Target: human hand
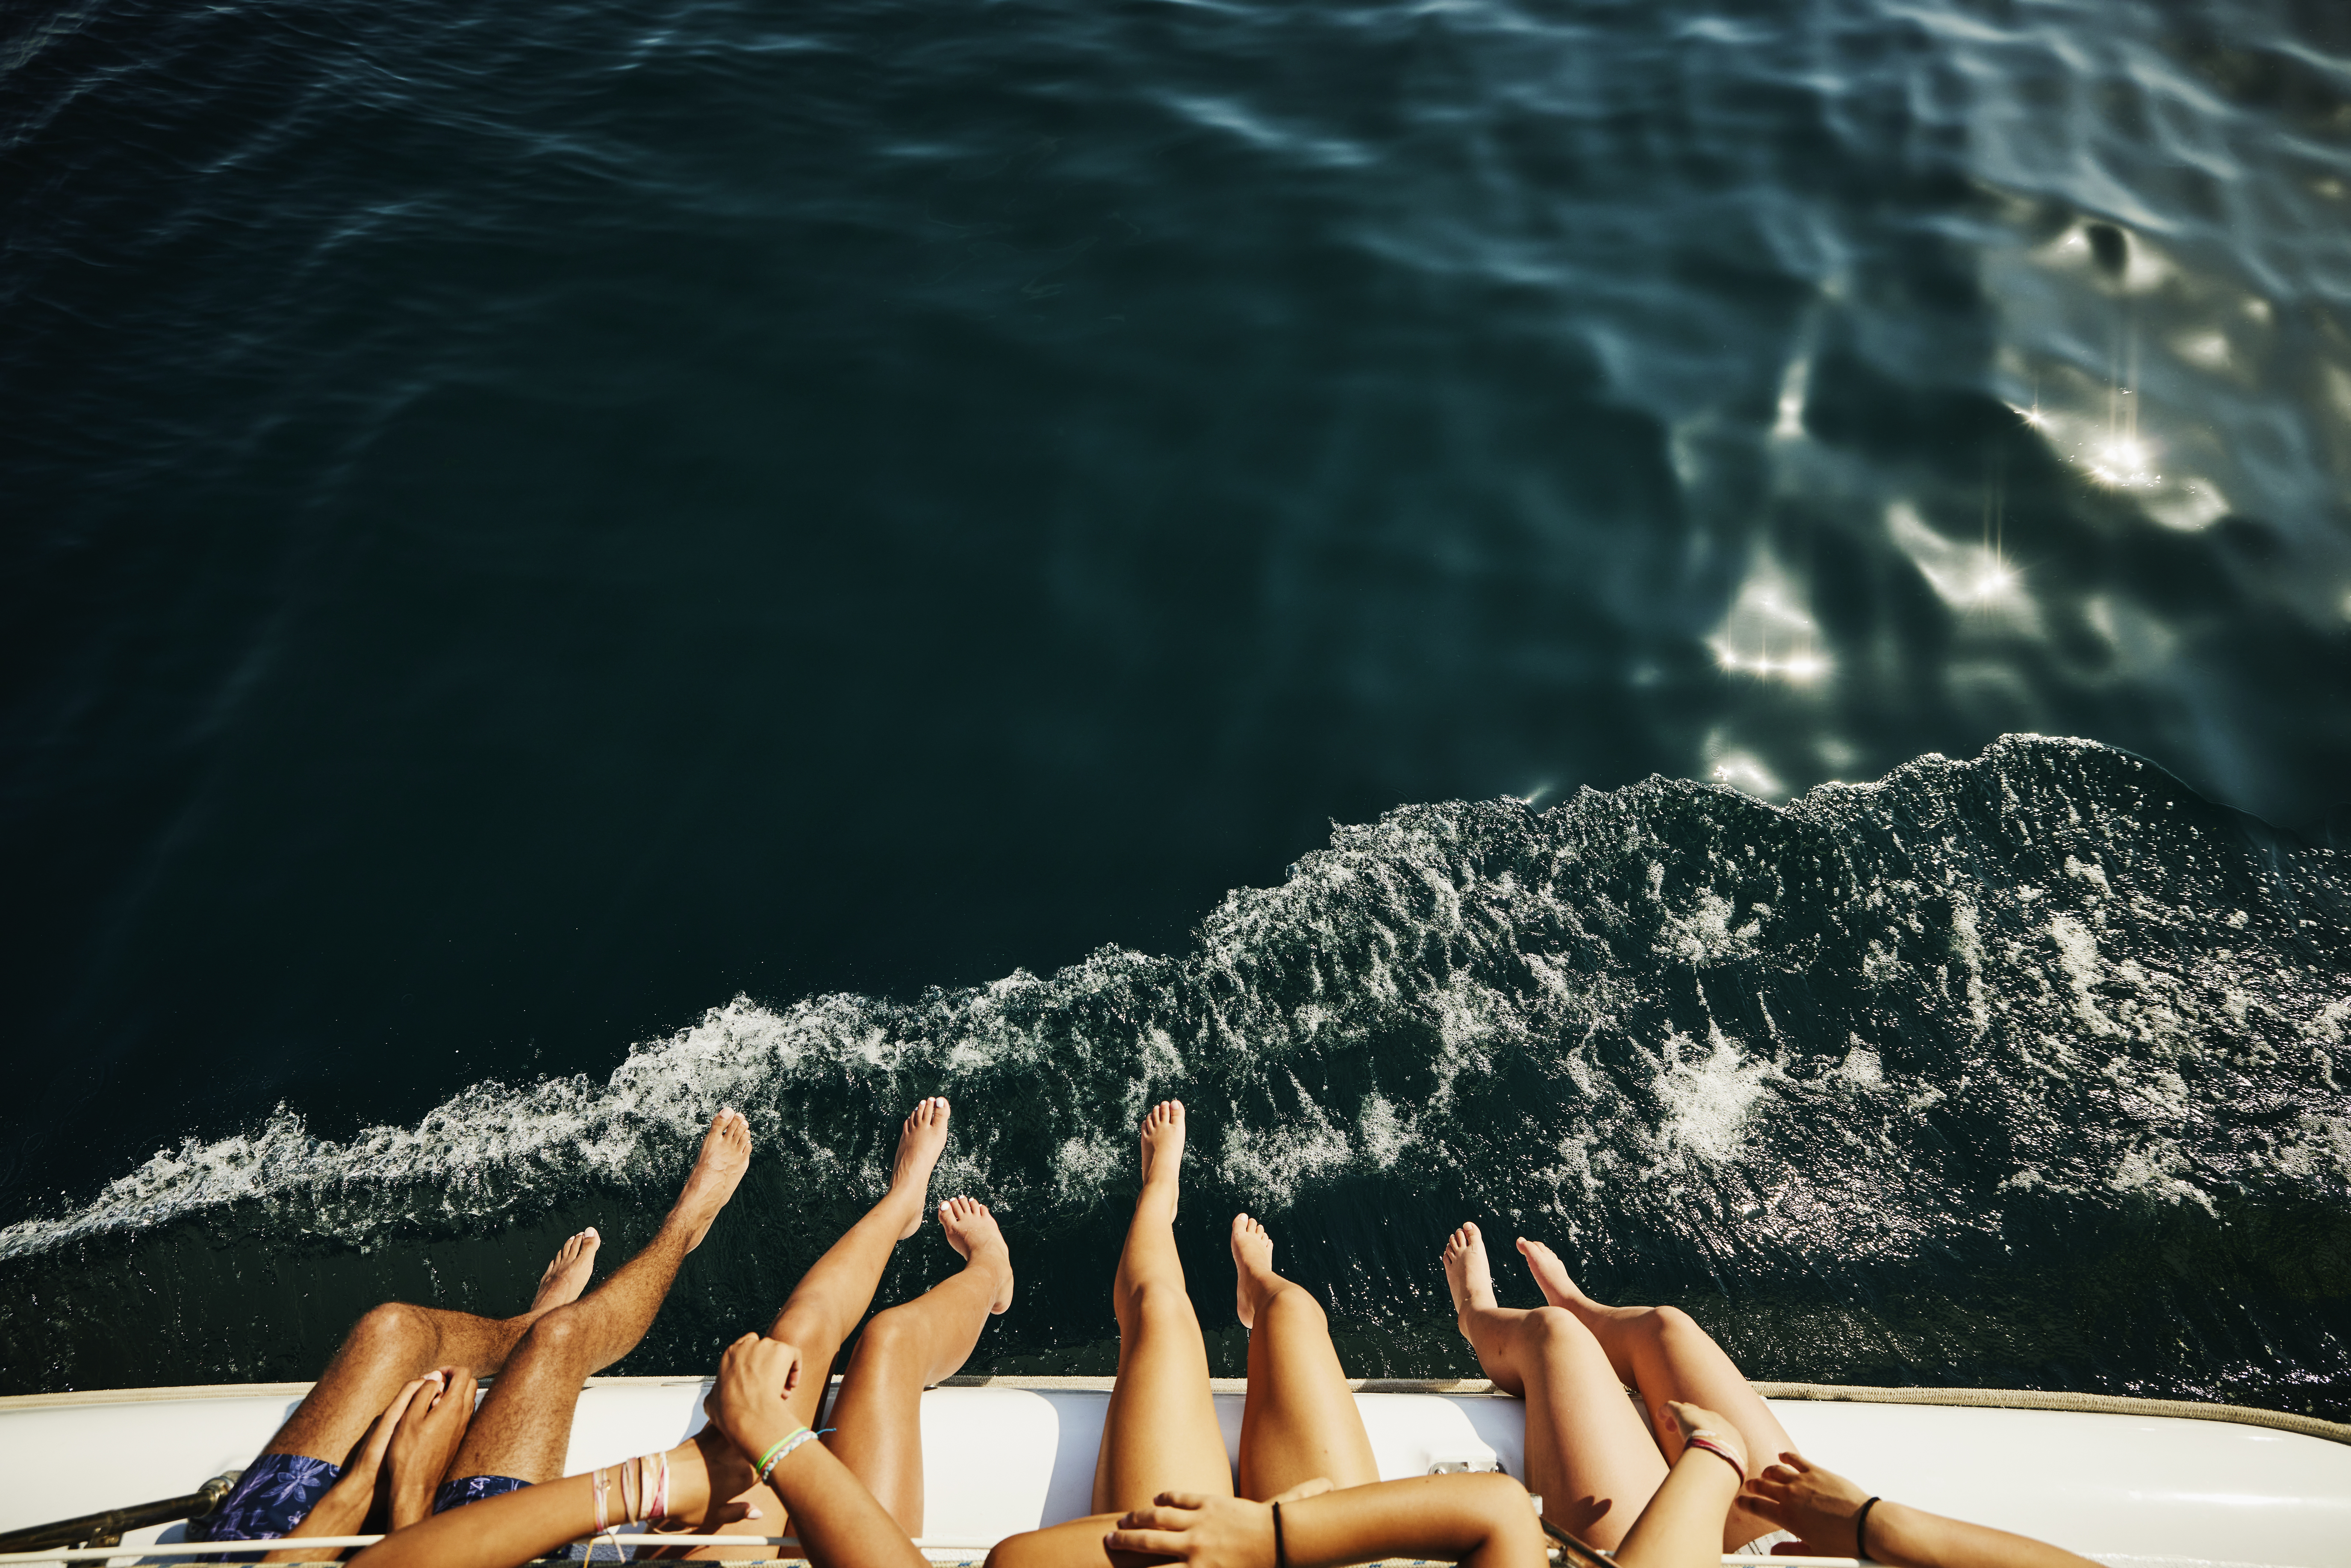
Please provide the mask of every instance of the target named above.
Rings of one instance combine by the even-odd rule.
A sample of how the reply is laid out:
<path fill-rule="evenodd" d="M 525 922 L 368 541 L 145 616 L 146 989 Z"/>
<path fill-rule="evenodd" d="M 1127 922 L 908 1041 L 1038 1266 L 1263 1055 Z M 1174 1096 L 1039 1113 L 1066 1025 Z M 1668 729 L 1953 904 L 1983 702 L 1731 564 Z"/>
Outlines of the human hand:
<path fill-rule="evenodd" d="M 756 1455 L 797 1426 L 782 1402 L 797 1386 L 802 1372 L 802 1353 L 794 1344 L 748 1333 L 727 1347 L 705 1407 L 710 1418 L 744 1454 Z"/>
<path fill-rule="evenodd" d="M 1278 1551 L 1272 1504 L 1174 1491 L 1159 1493 L 1152 1508 L 1134 1511 L 1122 1517 L 1102 1540 L 1114 1560 L 1123 1553 L 1181 1559 L 1194 1568 L 1276 1568 Z M 1286 1492 L 1280 1500 L 1292 1500 Z"/>
<path fill-rule="evenodd" d="M 758 1487 L 752 1461 L 715 1424 L 703 1429 L 669 1454 L 674 1470 L 671 1507 L 666 1519 L 653 1528 L 706 1533 L 726 1524 L 764 1517 L 764 1511 L 754 1500 L 766 1492 Z M 703 1474 L 699 1490 L 688 1483 L 690 1465 L 698 1465 Z"/>
<path fill-rule="evenodd" d="M 389 1435 L 389 1506 L 392 1529 L 400 1529 L 429 1516 L 433 1501 L 474 1416 L 476 1381 L 469 1370 L 455 1366 L 437 1370 L 420 1380 Z"/>
<path fill-rule="evenodd" d="M 410 1404 L 421 1392 L 438 1393 L 445 1381 L 446 1372 L 436 1371 L 405 1384 L 383 1410 L 373 1419 L 346 1465 L 338 1484 L 358 1478 L 372 1486 L 385 1458 L 396 1429 Z"/>
<path fill-rule="evenodd" d="M 1743 1478 L 1749 1463 L 1743 1437 L 1734 1424 L 1727 1418 L 1695 1404 L 1676 1401 L 1667 1403 L 1665 1408 L 1677 1427 L 1685 1448 L 1701 1438 L 1731 1458 Z"/>
<path fill-rule="evenodd" d="M 1846 1478 L 1813 1465 L 1795 1452 L 1786 1452 L 1749 1483 L 1740 1500 L 1752 1513 L 1800 1537 L 1796 1543 L 1780 1542 L 1773 1551 L 1780 1555 L 1858 1555 L 1855 1520 L 1869 1494 Z"/>
<path fill-rule="evenodd" d="M 437 1371 L 404 1385 L 373 1420 L 348 1457 L 338 1478 L 300 1521 L 287 1532 L 287 1539 L 360 1533 L 367 1528 L 388 1476 L 384 1461 L 400 1423 L 421 1395 L 428 1397 L 439 1390 L 445 1374 Z M 262 1556 L 264 1563 L 310 1561 L 318 1554 L 311 1549 L 288 1550 Z"/>

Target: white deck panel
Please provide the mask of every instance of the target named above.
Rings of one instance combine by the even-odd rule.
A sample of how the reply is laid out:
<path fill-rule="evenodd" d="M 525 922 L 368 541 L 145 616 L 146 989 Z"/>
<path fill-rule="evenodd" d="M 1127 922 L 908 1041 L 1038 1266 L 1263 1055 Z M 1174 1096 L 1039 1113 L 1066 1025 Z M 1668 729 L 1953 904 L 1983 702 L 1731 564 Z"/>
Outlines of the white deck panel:
<path fill-rule="evenodd" d="M 2044 1539 L 2130 1568 L 2159 1563 L 2351 1568 L 2351 1447 L 2296 1433 L 2218 1421 L 2081 1412 L 1776 1400 L 1773 1409 L 1805 1454 L 1893 1499 Z M 214 1475 L 245 1467 L 298 1401 L 298 1391 L 281 1387 L 143 1398 L 93 1395 L 91 1403 L 0 1401 L 0 1530 L 188 1492 Z M 982 1542 L 1086 1513 L 1107 1394 L 1097 1388 L 987 1386 L 933 1389 L 924 1396 L 927 1539 Z M 1491 1462 L 1522 1478 L 1522 1405 L 1491 1395 L 1374 1392 L 1356 1396 L 1384 1478 L 1425 1474 L 1435 1462 Z M 606 1380 L 583 1393 L 568 1456 L 571 1472 L 673 1444 L 703 1426 L 703 1380 Z M 1219 1391 L 1215 1402 L 1229 1455 L 1237 1448 L 1243 1397 Z"/>

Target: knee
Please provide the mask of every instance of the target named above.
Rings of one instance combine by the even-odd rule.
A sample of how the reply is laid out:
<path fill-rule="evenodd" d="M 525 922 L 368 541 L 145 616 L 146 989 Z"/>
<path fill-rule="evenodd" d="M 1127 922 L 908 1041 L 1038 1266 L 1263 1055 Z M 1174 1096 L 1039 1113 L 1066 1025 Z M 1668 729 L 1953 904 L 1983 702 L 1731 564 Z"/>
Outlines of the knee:
<path fill-rule="evenodd" d="M 1543 1351 L 1570 1351 L 1581 1349 L 1586 1343 L 1596 1344 L 1588 1328 L 1569 1310 L 1553 1306 L 1545 1306 L 1530 1312 L 1523 1321 L 1521 1330 L 1531 1344 Z"/>
<path fill-rule="evenodd" d="M 862 1329 L 851 1357 L 852 1366 L 867 1368 L 900 1363 L 919 1353 L 917 1327 L 901 1308 L 893 1308 L 876 1315 Z"/>
<path fill-rule="evenodd" d="M 578 1353 L 583 1332 L 588 1325 L 583 1322 L 580 1308 L 574 1303 L 557 1307 L 545 1312 L 532 1322 L 517 1346 L 513 1360 L 528 1356 L 567 1356 Z"/>
<path fill-rule="evenodd" d="M 1114 1304 L 1123 1330 L 1129 1332 L 1159 1323 L 1177 1325 L 1196 1319 L 1187 1291 L 1180 1283 L 1162 1281 L 1144 1281 L 1127 1289 Z"/>
<path fill-rule="evenodd" d="M 411 1359 L 429 1357 L 437 1342 L 427 1311 L 407 1303 L 392 1301 L 370 1309 L 354 1325 L 345 1341 L 347 1351 L 371 1359 L 384 1358 Z"/>
<path fill-rule="evenodd" d="M 1650 1334 L 1659 1341 L 1687 1338 L 1692 1336 L 1706 1337 L 1703 1329 L 1682 1309 L 1670 1306 L 1651 1308 L 1640 1321 Z"/>
<path fill-rule="evenodd" d="M 1327 1319 L 1324 1311 L 1311 1292 L 1294 1283 L 1287 1282 L 1268 1298 L 1257 1312 L 1257 1322 L 1261 1325 L 1280 1324 L 1288 1332 L 1327 1333 Z"/>

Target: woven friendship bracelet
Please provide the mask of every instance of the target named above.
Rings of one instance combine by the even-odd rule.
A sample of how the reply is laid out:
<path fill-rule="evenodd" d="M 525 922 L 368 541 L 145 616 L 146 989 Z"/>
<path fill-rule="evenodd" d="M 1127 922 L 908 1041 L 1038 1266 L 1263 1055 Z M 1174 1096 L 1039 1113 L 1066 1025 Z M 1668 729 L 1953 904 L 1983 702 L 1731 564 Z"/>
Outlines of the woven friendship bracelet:
<path fill-rule="evenodd" d="M 807 1427 L 803 1427 L 774 1444 L 763 1457 L 758 1468 L 758 1479 L 765 1485 L 775 1468 L 799 1447 L 816 1438 L 817 1434 Z"/>

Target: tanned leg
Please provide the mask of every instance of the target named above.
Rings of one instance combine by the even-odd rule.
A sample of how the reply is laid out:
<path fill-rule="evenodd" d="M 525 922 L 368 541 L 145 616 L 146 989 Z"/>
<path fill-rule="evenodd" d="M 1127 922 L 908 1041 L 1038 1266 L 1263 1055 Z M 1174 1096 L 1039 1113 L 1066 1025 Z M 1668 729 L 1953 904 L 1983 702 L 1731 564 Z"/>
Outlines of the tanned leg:
<path fill-rule="evenodd" d="M 1460 1329 L 1476 1352 L 1481 1367 L 1499 1387 L 1527 1401 L 1523 1479 L 1530 1491 L 1542 1498 L 1545 1516 L 1593 1546 L 1614 1551 L 1666 1479 L 1667 1466 L 1597 1341 L 1574 1314 L 1555 1306 L 1530 1311 L 1498 1307 L 1482 1237 L 1474 1223 L 1452 1233 L 1443 1258 Z"/>
<path fill-rule="evenodd" d="M 896 1243 L 915 1234 L 928 1207 L 927 1195 L 931 1176 L 946 1145 L 951 1108 L 944 1096 L 924 1099 L 904 1121 L 888 1189 L 882 1199 L 812 1265 L 793 1290 L 767 1334 L 801 1349 L 804 1357 L 802 1375 L 785 1403 L 794 1420 L 816 1427 L 831 1367 L 843 1342 L 863 1318 Z M 730 1501 L 749 1511 L 710 1532 L 768 1535 L 789 1532 L 784 1505 L 770 1489 L 756 1482 Z M 688 1556 L 705 1559 L 742 1554 L 740 1549 L 715 1546 L 693 1550 Z"/>
<path fill-rule="evenodd" d="M 1186 1130 L 1184 1107 L 1171 1100 L 1154 1107 L 1143 1122 L 1141 1135 L 1144 1184 L 1113 1283 L 1113 1301 L 1121 1333 L 1120 1361 L 1099 1449 L 1092 1516 L 1008 1538 L 990 1552 L 989 1568 L 1111 1568 L 1102 1539 L 1120 1516 L 1169 1490 L 1230 1498 L 1235 1493 L 1210 1392 L 1205 1343 L 1186 1291 L 1173 1233 Z"/>
<path fill-rule="evenodd" d="M 463 1370 L 476 1378 L 497 1374 L 526 1331 L 544 1313 L 575 1301 L 590 1277 L 601 1239 L 592 1228 L 569 1238 L 547 1267 L 531 1304 L 523 1313 L 504 1320 L 391 1301 L 369 1310 L 351 1329 L 325 1372 L 262 1452 L 308 1456 L 339 1464 L 347 1463 L 371 1424 L 402 1389 L 434 1369 Z"/>
<path fill-rule="evenodd" d="M 449 1469 L 451 1478 L 496 1474 L 537 1484 L 561 1475 L 577 1400 L 585 1378 L 627 1354 L 647 1332 L 686 1254 L 698 1245 L 747 1169 L 751 1147 L 747 1123 L 731 1109 L 715 1116 L 693 1170 L 654 1239 L 592 1294 L 546 1312 L 528 1327 L 476 1415 Z"/>
<path fill-rule="evenodd" d="M 877 1314 L 861 1333 L 831 1417 L 834 1429 L 824 1440 L 910 1537 L 919 1536 L 924 1529 L 924 1472 L 920 1419 L 922 1390 L 957 1371 L 966 1363 L 989 1315 L 1004 1312 L 1011 1303 L 1014 1281 L 1008 1251 L 992 1214 L 976 1199 L 959 1197 L 939 1207 L 938 1220 L 950 1244 L 967 1260 L 966 1268 L 914 1301 Z"/>
<path fill-rule="evenodd" d="M 927 1196 L 931 1175 L 946 1144 L 951 1109 L 945 1096 L 925 1099 L 904 1120 L 889 1186 L 883 1198 L 810 1267 L 789 1297 L 767 1335 L 800 1347 L 814 1375 L 805 1375 L 786 1403 L 798 1420 L 814 1427 L 830 1369 L 843 1343 L 862 1322 L 896 1243 L 915 1235 L 930 1207 Z"/>
<path fill-rule="evenodd" d="M 1311 1293 L 1273 1270 L 1273 1240 L 1261 1224 L 1243 1214 L 1234 1219 L 1231 1245 L 1237 1270 L 1237 1313 L 1250 1331 L 1247 1399 L 1238 1453 L 1238 1494 L 1252 1500 L 1267 1500 L 1316 1477 L 1343 1488 L 1375 1482 L 1381 1478 L 1358 1407 L 1330 1339 L 1324 1312 Z"/>
<path fill-rule="evenodd" d="M 1521 1238 L 1517 1244 L 1549 1303 L 1575 1316 L 1603 1348 L 1617 1377 L 1636 1389 L 1648 1413 L 1656 1438 L 1669 1463 L 1679 1457 L 1683 1446 L 1677 1425 L 1665 1407 L 1671 1400 L 1696 1404 L 1730 1419 L 1745 1441 L 1750 1479 L 1795 1444 L 1727 1354 L 1687 1313 L 1674 1307 L 1608 1307 L 1593 1301 L 1576 1286 L 1555 1252 L 1544 1244 Z M 1733 1550 L 1777 1527 L 1734 1503 L 1725 1525 L 1726 1550 Z"/>
<path fill-rule="evenodd" d="M 1232 1496 L 1234 1484 L 1210 1395 L 1205 1342 L 1188 1295 L 1173 1232 L 1186 1134 L 1185 1108 L 1170 1100 L 1153 1108 L 1140 1129 L 1143 1185 L 1113 1282 L 1113 1301 L 1122 1337 L 1117 1376 L 1106 1413 L 1092 1500 L 1096 1513 L 1117 1514 L 1149 1505 L 1163 1490 Z"/>

